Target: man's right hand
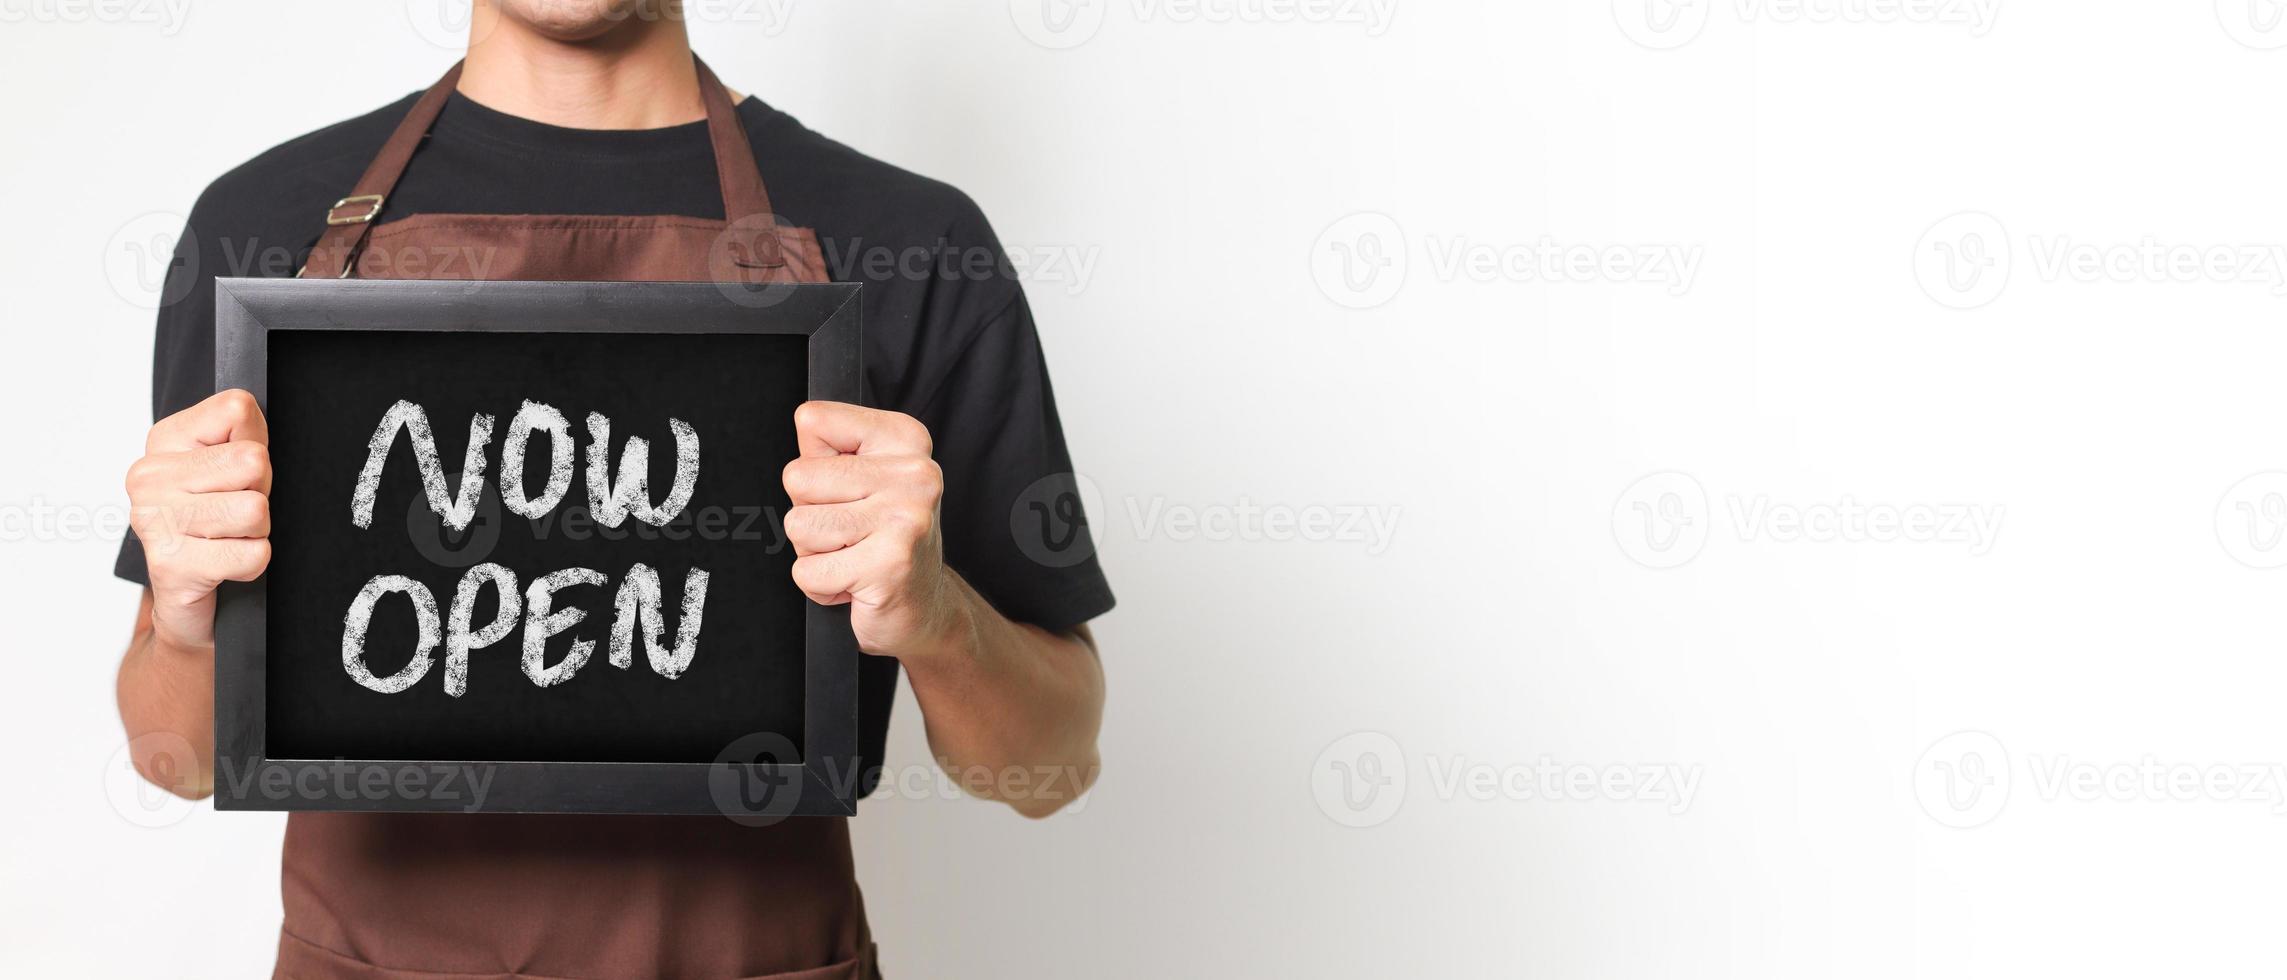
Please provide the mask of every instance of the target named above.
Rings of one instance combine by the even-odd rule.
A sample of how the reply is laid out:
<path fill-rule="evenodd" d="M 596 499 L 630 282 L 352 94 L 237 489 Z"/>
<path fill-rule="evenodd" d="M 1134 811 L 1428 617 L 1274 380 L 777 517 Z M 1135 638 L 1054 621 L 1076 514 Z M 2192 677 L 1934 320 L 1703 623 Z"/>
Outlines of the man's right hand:
<path fill-rule="evenodd" d="M 231 388 L 158 422 L 149 430 L 145 455 L 130 467 L 125 481 L 131 504 L 131 525 L 141 543 L 149 576 L 152 636 L 161 646 L 186 651 L 212 651 L 216 588 L 224 581 L 250 581 L 262 574 L 271 556 L 269 495 L 272 479 L 266 420 L 249 391 Z"/>

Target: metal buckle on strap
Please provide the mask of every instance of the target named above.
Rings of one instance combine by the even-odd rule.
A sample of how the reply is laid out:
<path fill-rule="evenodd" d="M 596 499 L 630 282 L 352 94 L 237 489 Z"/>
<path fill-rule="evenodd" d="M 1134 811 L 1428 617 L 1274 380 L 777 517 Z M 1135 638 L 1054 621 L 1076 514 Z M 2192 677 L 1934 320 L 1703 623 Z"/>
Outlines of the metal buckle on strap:
<path fill-rule="evenodd" d="M 333 226 L 366 223 L 375 219 L 381 211 L 385 196 L 381 194 L 372 194 L 346 197 L 338 201 L 327 210 L 326 225 Z M 368 205 L 367 210 L 360 214 L 345 216 L 337 216 L 335 212 L 352 205 Z"/>

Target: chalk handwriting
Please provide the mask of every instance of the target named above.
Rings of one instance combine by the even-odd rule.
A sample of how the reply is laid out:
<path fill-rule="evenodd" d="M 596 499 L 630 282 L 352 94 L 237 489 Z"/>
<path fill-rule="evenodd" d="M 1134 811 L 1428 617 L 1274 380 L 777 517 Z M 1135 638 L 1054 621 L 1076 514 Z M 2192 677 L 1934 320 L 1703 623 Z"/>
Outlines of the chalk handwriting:
<path fill-rule="evenodd" d="M 545 573 L 520 590 L 516 572 L 489 561 L 466 569 L 443 616 L 432 590 L 412 577 L 375 574 L 351 602 L 343 621 L 342 662 L 351 680 L 383 695 L 407 692 L 427 675 L 443 646 L 443 692 L 456 699 L 468 693 L 471 652 L 503 643 L 521 625 L 521 670 L 532 684 L 545 689 L 572 680 L 591 659 L 598 641 L 576 635 L 560 661 L 547 663 L 548 641 L 575 629 L 588 615 L 578 606 L 557 609 L 558 593 L 580 586 L 605 586 L 611 580 L 600 570 L 578 567 Z M 402 399 L 387 409 L 374 430 L 351 498 L 353 526 L 370 530 L 383 473 L 400 431 L 406 435 L 427 504 L 445 526 L 460 532 L 473 521 L 484 487 L 495 416 L 474 413 L 457 487 L 450 487 L 426 410 Z M 653 503 L 648 483 L 649 441 L 628 435 L 620 454 L 617 479 L 611 474 L 611 420 L 600 412 L 587 414 L 586 487 L 590 517 L 605 527 L 617 528 L 631 516 L 646 525 L 666 526 L 687 508 L 697 485 L 701 443 L 694 428 L 680 419 L 668 419 L 676 451 L 675 475 L 664 500 Z M 692 566 L 685 573 L 672 646 L 662 642 L 667 627 L 660 573 L 636 562 L 618 585 L 606 660 L 621 671 L 633 668 L 638 635 L 650 670 L 671 681 L 688 671 L 697 655 L 709 580 L 708 571 Z M 537 521 L 564 502 L 574 482 L 575 439 L 566 415 L 549 404 L 525 400 L 510 419 L 500 451 L 499 492 L 506 510 Z M 404 593 L 413 607 L 417 637 L 411 659 L 393 675 L 377 677 L 366 660 L 366 640 L 378 603 L 391 593 Z M 535 497 L 525 485 L 526 458 L 535 434 L 548 438 L 548 477 Z M 475 624 L 476 602 L 488 586 L 498 599 L 491 622 Z"/>

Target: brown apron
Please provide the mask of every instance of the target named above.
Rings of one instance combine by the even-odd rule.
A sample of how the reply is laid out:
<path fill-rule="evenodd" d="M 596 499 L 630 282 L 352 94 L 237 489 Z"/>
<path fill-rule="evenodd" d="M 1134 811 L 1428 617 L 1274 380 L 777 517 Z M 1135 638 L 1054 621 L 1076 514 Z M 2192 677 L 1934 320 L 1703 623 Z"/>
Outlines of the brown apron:
<path fill-rule="evenodd" d="M 755 829 L 713 817 L 298 813 L 289 818 L 283 854 L 283 925 L 275 976 L 292 978 L 699 977 L 841 980 L 878 975 L 843 818 L 798 818 Z M 563 280 L 650 280 L 761 283 L 826 281 L 825 266 L 813 232 L 779 224 L 726 89 L 702 63 L 697 65 L 725 208 L 723 221 L 671 216 L 420 215 L 377 226 L 388 196 L 457 83 L 457 65 L 416 102 L 348 196 L 327 212 L 327 227 L 302 272 L 306 277 L 475 278 Z M 482 254 L 486 263 L 414 261 L 413 256 Z"/>

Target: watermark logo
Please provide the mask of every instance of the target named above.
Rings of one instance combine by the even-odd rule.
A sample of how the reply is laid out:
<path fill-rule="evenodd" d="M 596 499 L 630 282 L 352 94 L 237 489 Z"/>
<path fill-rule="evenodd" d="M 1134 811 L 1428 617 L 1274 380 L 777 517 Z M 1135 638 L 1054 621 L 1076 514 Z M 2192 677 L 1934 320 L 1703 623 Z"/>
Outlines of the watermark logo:
<path fill-rule="evenodd" d="M 687 24 L 735 24 L 771 37 L 783 32 L 790 22 L 795 0 L 637 0 L 611 7 L 603 16 L 612 22 L 679 20 Z M 460 52 L 485 42 L 495 31 L 502 14 L 494 7 L 465 0 L 404 0 L 403 11 L 407 23 L 424 42 L 448 51 Z"/>
<path fill-rule="evenodd" d="M 1091 39 L 1102 26 L 1110 0 L 1010 0 L 1010 12 L 1015 27 L 1026 39 L 1043 48 L 1057 50 L 1073 48 Z"/>
<path fill-rule="evenodd" d="M 1361 212 L 1337 220 L 1321 232 L 1310 250 L 1310 272 L 1321 293 L 1337 305 L 1354 310 L 1372 309 L 1390 301 L 1402 287 L 1406 279 L 1408 258 L 1404 231 L 1393 218 L 1381 213 Z"/>
<path fill-rule="evenodd" d="M 1874 25 L 1913 24 L 1965 29 L 1974 38 L 1990 33 L 1997 19 L 2000 0 L 1731 0 L 1731 15 L 1741 24 Z M 1612 0 L 1614 19 L 1622 33 L 1641 46 L 1658 51 L 1681 47 L 1699 36 L 1716 5 L 1716 0 Z"/>
<path fill-rule="evenodd" d="M 2011 253 L 2006 229 L 1998 219 L 1984 212 L 1966 211 L 1953 214 L 1931 225 L 1916 243 L 1913 256 L 1914 278 L 1926 296 L 1941 305 L 1960 311 L 1987 305 L 1998 297 L 2009 281 Z"/>
<path fill-rule="evenodd" d="M 2241 45 L 2258 50 L 2274 50 L 2287 45 L 2287 0 L 2215 0 L 2215 15 L 2224 32 Z"/>
<path fill-rule="evenodd" d="M 1696 478 L 1680 472 L 1669 471 L 1644 476 L 1629 486 L 1616 500 L 1611 517 L 1612 534 L 1620 549 L 1633 561 L 1648 568 L 1661 569 L 1677 567 L 1694 559 L 1705 545 L 1711 525 L 1708 496 Z"/>
<path fill-rule="evenodd" d="M 1274 25 L 1329 25 L 1363 27 L 1367 37 L 1381 37 L 1393 22 L 1396 0 L 1127 0 L 1127 12 L 1137 23 Z M 1114 5 L 1112 0 L 1010 0 L 1011 18 L 1019 33 L 1034 44 L 1052 50 L 1065 50 L 1084 44 L 1098 33 Z"/>
<path fill-rule="evenodd" d="M 1011 534 L 1020 551 L 1036 563 L 1050 568 L 1065 568 L 1085 562 L 1096 554 L 1096 540 L 1087 514 L 1106 514 L 1100 491 L 1092 480 L 1077 473 L 1060 473 L 1036 480 L 1017 497 L 1009 516 Z"/>
<path fill-rule="evenodd" d="M 1159 494 L 1120 496 L 1117 509 L 1106 509 L 1104 497 L 1095 482 L 1080 474 L 1053 474 L 1035 481 L 1016 497 L 1009 512 L 1009 531 L 1020 552 L 1045 567 L 1072 567 L 1094 556 L 1106 535 L 1126 536 L 1138 541 L 1199 542 L 1261 544 L 1333 544 L 1362 546 L 1368 556 L 1380 556 L 1392 546 L 1404 511 L 1401 505 L 1362 503 L 1303 503 L 1265 502 L 1243 495 L 1235 499 L 1200 502 L 1174 500 Z"/>
<path fill-rule="evenodd" d="M 799 803 L 805 779 L 799 754 L 789 740 L 776 733 L 757 731 L 733 740 L 718 754 L 708 770 L 708 789 L 718 812 L 735 823 L 750 827 L 770 826 L 788 817 Z"/>
<path fill-rule="evenodd" d="M 1062 766 L 961 766 L 941 757 L 932 764 L 907 764 L 874 769 L 875 787 L 866 800 L 948 801 L 989 798 L 1014 804 L 1033 802 L 1053 803 L 1057 815 L 1079 815 L 1093 796 L 1088 791 L 1099 771 L 1094 767 Z M 844 778 L 837 763 L 829 759 L 824 765 L 823 781 L 832 786 L 852 791 L 864 781 Z"/>
<path fill-rule="evenodd" d="M 681 19 L 687 23 L 714 24 L 735 24 L 756 31 L 765 36 L 778 36 L 789 27 L 796 0 L 638 0 L 636 7 L 640 15 L 664 19 L 672 12 L 679 11 Z"/>
<path fill-rule="evenodd" d="M 1374 827 L 1393 819 L 1409 798 L 1418 798 L 1423 791 L 1439 802 L 1502 803 L 1610 803 L 1662 805 L 1672 817 L 1687 813 L 1701 786 L 1704 770 L 1697 764 L 1564 762 L 1544 754 L 1531 763 L 1501 763 L 1472 759 L 1461 753 L 1424 754 L 1411 758 L 1390 735 L 1370 731 L 1347 734 L 1328 745 L 1313 762 L 1310 772 L 1311 792 L 1321 812 L 1335 823 L 1352 828 Z M 1411 763 L 1419 759 L 1425 779 L 1416 780 L 1409 774 Z"/>
<path fill-rule="evenodd" d="M 197 808 L 197 803 L 162 789 L 162 785 L 183 786 L 195 777 L 198 759 L 191 744 L 181 736 L 165 732 L 152 732 L 134 738 L 113 752 L 103 768 L 103 789 L 113 811 L 130 824 L 150 830 L 178 824 Z M 148 759 L 152 778 L 146 779 L 133 763 L 138 756 Z"/>
<path fill-rule="evenodd" d="M 598 522 L 587 503 L 567 503 L 536 519 L 505 516 L 497 492 L 490 487 L 477 498 L 474 514 L 467 527 L 457 530 L 447 527 L 420 495 L 408 503 L 405 527 L 410 541 L 422 557 L 443 568 L 466 568 L 489 559 L 506 528 L 527 528 L 534 540 L 600 541 L 729 541 L 758 543 L 766 554 L 782 554 L 787 546 L 783 531 L 783 516 L 776 508 L 759 505 L 687 507 L 662 526 L 635 520 L 616 527 Z M 0 505 L 0 541 L 5 541 L 11 524 L 9 509 Z M 170 511 L 162 515 L 171 519 L 177 516 Z"/>
<path fill-rule="evenodd" d="M 115 751 L 104 768 L 105 793 L 114 811 L 134 825 L 155 829 L 178 823 L 199 805 L 164 788 L 171 786 L 187 791 L 218 791 L 227 799 L 309 804 L 403 802 L 448 803 L 464 813 L 481 812 L 497 767 L 475 763 L 400 764 L 340 759 L 321 761 L 268 761 L 257 758 L 217 759 L 211 783 L 202 781 L 194 748 L 179 735 L 155 732 L 140 736 Z M 135 758 L 144 758 L 148 779 L 133 766 Z"/>
<path fill-rule="evenodd" d="M 1972 309 L 1994 301 L 2015 276 L 2050 284 L 2105 285 L 2249 285 L 2265 287 L 2271 296 L 2287 296 L 2287 242 L 2187 242 L 2149 234 L 2126 240 L 2094 240 L 2070 234 L 2027 234 L 2013 238 L 1999 219 L 1982 212 L 1961 212 L 1934 223 L 1917 242 L 1913 256 L 1915 280 L 1933 301 L 1953 309 Z"/>
<path fill-rule="evenodd" d="M 2011 771 L 2008 753 L 1999 738 L 1982 731 L 1961 731 L 1942 737 L 1927 747 L 1916 762 L 1913 772 L 1915 797 L 1926 814 L 1939 823 L 1959 830 L 1981 826 L 1997 818 L 2008 803 L 2011 789 Z"/>
<path fill-rule="evenodd" d="M 403 11 L 407 24 L 425 43 L 449 51 L 460 51 L 484 42 L 498 22 L 499 12 L 488 10 L 479 15 L 473 0 L 403 0 Z"/>
<path fill-rule="evenodd" d="M 1069 296 L 1079 295 L 1088 289 L 1103 253 L 1100 246 L 1069 244 L 960 244 L 943 237 L 932 243 L 894 244 L 828 237 L 819 241 L 827 266 L 853 281 L 864 283 L 913 282 L 1020 282 L 1035 292 L 1055 285 Z"/>
<path fill-rule="evenodd" d="M 2251 568 L 2270 569 L 2287 566 L 2287 547 L 2281 547 L 2287 539 L 2287 472 L 2272 471 L 2254 474 L 2241 480 L 2224 493 L 2216 507 L 2214 521 L 2219 544 L 2235 560 Z"/>
<path fill-rule="evenodd" d="M 1425 759 L 1429 777 L 1428 785 L 1436 799 L 1448 801 L 1574 803 L 1596 802 L 1661 805 L 1672 816 L 1684 816 L 1695 800 L 1704 772 L 1700 765 L 1562 762 L 1544 754 L 1531 764 L 1498 764 L 1472 760 L 1458 754 Z"/>
<path fill-rule="evenodd" d="M 186 218 L 175 212 L 154 210 L 135 217 L 118 228 L 103 246 L 105 275 L 115 295 L 139 309 L 155 310 L 182 300 L 198 279 L 198 249 L 183 250 L 184 266 L 176 275 L 169 275 L 180 240 L 188 232 Z"/>
<path fill-rule="evenodd" d="M 1499 282 L 1571 285 L 1604 283 L 1660 286 L 1670 297 L 1686 294 L 1694 284 L 1704 253 L 1703 246 L 1678 243 L 1597 243 L 1561 242 L 1545 235 L 1532 242 L 1480 242 L 1457 236 L 1435 237 L 1424 241 L 1430 271 L 1438 282 Z"/>
<path fill-rule="evenodd" d="M 480 494 L 476 503 L 476 512 L 465 528 L 456 530 L 446 526 L 425 497 L 416 495 L 409 500 L 406 515 L 406 530 L 410 541 L 421 556 L 437 566 L 447 568 L 467 568 L 487 559 L 497 545 L 503 528 L 503 513 L 498 495 Z M 458 472 L 448 475 L 448 485 L 459 486 L 464 476 Z"/>
<path fill-rule="evenodd" d="M 1626 557 L 1650 569 L 1674 568 L 1697 558 L 1718 523 L 1737 540 L 1782 543 L 1920 543 L 1964 546 L 1971 557 L 1983 557 L 1995 547 L 2006 509 L 1999 504 L 1863 502 L 1853 496 L 1808 502 L 1777 500 L 1766 494 L 1724 494 L 1721 515 L 1714 513 L 1709 493 L 1691 475 L 1672 471 L 1649 475 L 1628 486 L 1615 500 L 1611 517 L 1614 539 Z"/>
<path fill-rule="evenodd" d="M 38 23 L 43 24 L 124 24 L 157 25 L 162 37 L 172 37 L 184 27 L 191 0 L 0 0 L 0 24 Z"/>
<path fill-rule="evenodd" d="M 1483 241 L 1459 234 L 1423 235 L 1417 245 L 1425 264 L 1418 269 L 1410 268 L 1417 243 L 1387 214 L 1360 211 L 1338 220 L 1319 233 L 1309 253 L 1311 275 L 1323 296 L 1347 309 L 1370 309 L 1391 301 L 1407 282 L 1409 271 L 1425 272 L 1438 283 L 1504 283 L 1549 286 L 1616 284 L 1660 286 L 1668 295 L 1679 296 L 1692 289 L 1705 252 L 1701 245 L 1670 242 L 1562 242 L 1547 234 L 1528 241 Z"/>
<path fill-rule="evenodd" d="M 119 541 L 131 522 L 131 512 L 126 506 L 114 504 L 91 505 L 50 503 L 46 498 L 36 496 L 24 503 L 0 503 L 0 543 L 37 542 L 73 542 L 90 540 Z M 176 516 L 169 511 L 165 516 L 172 518 Z"/>
<path fill-rule="evenodd" d="M 473 514 L 464 528 L 448 527 L 425 496 L 416 493 L 407 499 L 404 522 L 407 539 L 424 559 L 442 568 L 464 569 L 488 560 L 509 528 L 521 528 L 535 541 L 726 541 L 759 543 L 767 554 L 780 554 L 786 547 L 782 515 L 776 507 L 754 504 L 685 507 L 662 525 L 633 520 L 614 527 L 596 519 L 592 500 L 571 499 L 533 519 L 506 514 L 497 485 L 488 482 L 476 496 Z M 99 534 L 128 516 L 123 509 L 116 515 L 100 510 L 90 513 L 48 506 L 35 499 L 27 520 L 18 518 L 18 509 L 0 504 L 0 541 L 7 541 L 18 526 L 27 526 L 35 538 L 58 528 L 66 531 L 93 527 Z M 149 519 L 166 521 L 169 531 L 185 516 L 172 509 L 153 509 Z M 445 475 L 445 486 L 460 487 L 465 475 L 457 470 Z"/>
<path fill-rule="evenodd" d="M 1311 790 L 1321 812 L 1336 823 L 1350 828 L 1366 828 L 1380 825 L 1395 816 L 1404 803 L 1407 789 L 1407 764 L 1401 748 L 1392 737 L 1378 732 L 1356 732 L 1335 740 L 1319 754 L 1310 771 Z"/>
<path fill-rule="evenodd" d="M 2012 802 L 2104 804 L 2262 804 L 2272 816 L 2287 816 L 2287 762 L 2172 761 L 2147 753 L 2134 760 L 2088 760 L 2057 752 L 2011 753 L 1997 736 L 1983 731 L 1960 731 L 1936 740 L 1916 761 L 1913 776 L 1916 798 L 1927 815 L 1942 825 L 1963 830 L 1993 823 Z"/>
<path fill-rule="evenodd" d="M 1680 47 L 1696 39 L 1705 26 L 1714 0 L 1613 0 L 1612 11 L 1616 24 L 1629 39 L 1644 47 L 1655 50 L 1668 50 Z"/>
<path fill-rule="evenodd" d="M 775 213 L 757 213 L 735 219 L 713 238 L 706 253 L 709 273 L 721 295 L 744 307 L 758 309 L 773 307 L 794 294 L 794 277 L 771 271 L 770 261 L 786 262 L 792 258 L 785 254 L 787 244 L 801 237 L 793 224 Z M 779 250 L 777 255 L 770 254 L 773 245 Z"/>
<path fill-rule="evenodd" d="M 217 760 L 217 787 L 232 799 L 308 803 L 327 802 L 359 804 L 398 801 L 449 803 L 462 813 L 480 813 L 498 768 L 493 764 L 435 762 L 414 764 L 378 763 L 337 758 L 325 761 L 266 761 L 258 759 L 233 760 L 228 758 Z"/>
<path fill-rule="evenodd" d="M 1199 504 L 1172 502 L 1156 495 L 1146 497 L 1130 496 L 1124 500 L 1129 529 L 1140 540 L 1238 542 L 1319 542 L 1364 545 L 1367 556 L 1380 556 L 1392 545 L 1402 513 L 1402 506 L 1363 504 L 1307 504 L 1299 506 L 1277 503 L 1259 503 L 1243 495 L 1234 502 Z"/>

